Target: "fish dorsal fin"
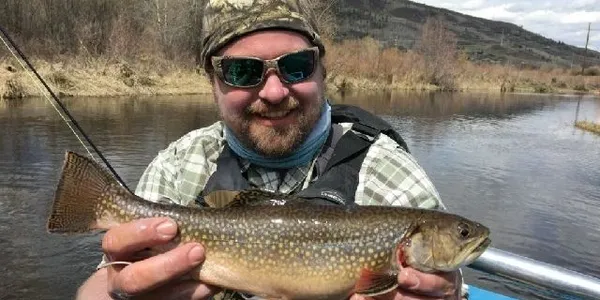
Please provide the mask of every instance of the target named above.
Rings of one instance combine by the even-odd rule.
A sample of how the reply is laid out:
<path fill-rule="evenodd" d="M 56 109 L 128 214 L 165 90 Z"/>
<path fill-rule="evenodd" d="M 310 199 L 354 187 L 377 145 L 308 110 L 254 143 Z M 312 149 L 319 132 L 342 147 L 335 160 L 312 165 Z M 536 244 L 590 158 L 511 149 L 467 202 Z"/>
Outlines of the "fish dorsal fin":
<path fill-rule="evenodd" d="M 397 288 L 398 286 L 398 281 L 397 274 L 390 272 L 385 271 L 381 272 L 372 271 L 364 268 L 361 272 L 360 277 L 354 288 L 354 293 L 370 297 L 387 293 Z"/>
<path fill-rule="evenodd" d="M 248 189 L 250 190 L 236 191 L 230 191 L 226 190 L 214 191 L 205 196 L 204 195 L 204 200 L 211 208 L 217 208 L 247 206 L 272 205 L 284 205 L 291 200 L 297 201 L 298 199 L 292 196 L 288 196 L 283 194 L 260 190 L 258 189 Z"/>

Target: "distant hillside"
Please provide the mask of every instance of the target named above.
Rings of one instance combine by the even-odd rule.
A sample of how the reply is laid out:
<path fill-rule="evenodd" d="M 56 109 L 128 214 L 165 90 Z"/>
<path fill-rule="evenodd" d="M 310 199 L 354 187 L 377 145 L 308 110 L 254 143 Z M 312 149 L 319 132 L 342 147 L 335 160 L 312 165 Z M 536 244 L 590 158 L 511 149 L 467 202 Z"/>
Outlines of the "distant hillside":
<path fill-rule="evenodd" d="M 579 66 L 583 60 L 584 49 L 561 43 L 526 30 L 514 24 L 473 17 L 449 10 L 437 8 L 413 2 L 400 0 L 338 0 L 335 10 L 338 25 L 336 39 L 361 38 L 369 35 L 388 46 L 395 46 L 405 49 L 411 49 L 419 39 L 421 25 L 430 17 L 442 16 L 446 21 L 450 30 L 456 34 L 458 41 L 458 46 L 466 52 L 471 60 L 497 63 L 526 64 L 539 66 L 547 63 L 565 66 Z M 588 62 L 592 65 L 600 65 L 600 52 L 588 50 Z"/>

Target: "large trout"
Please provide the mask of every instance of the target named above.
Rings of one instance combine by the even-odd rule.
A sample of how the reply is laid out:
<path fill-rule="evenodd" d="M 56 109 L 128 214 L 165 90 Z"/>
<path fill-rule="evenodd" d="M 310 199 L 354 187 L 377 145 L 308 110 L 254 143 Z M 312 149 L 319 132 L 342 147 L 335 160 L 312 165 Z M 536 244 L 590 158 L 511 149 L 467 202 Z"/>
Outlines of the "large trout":
<path fill-rule="evenodd" d="M 370 296 L 385 293 L 397 287 L 397 274 L 402 267 L 408 266 L 424 272 L 452 271 L 475 260 L 490 244 L 488 228 L 476 222 L 443 211 L 399 207 L 314 205 L 308 201 L 254 190 L 239 192 L 230 204 L 222 208 L 196 208 L 150 202 L 138 197 L 119 185 L 113 177 L 94 161 L 74 153 L 67 153 L 47 227 L 50 232 L 67 233 L 86 232 L 97 229 L 106 230 L 121 223 L 148 217 L 169 217 L 176 221 L 180 231 L 171 248 L 186 242 L 199 242 L 205 246 L 206 260 L 191 276 L 205 283 L 260 296 L 267 299 L 344 299 L 355 293 Z M 279 199 L 288 202 L 284 205 L 256 205 L 260 203 Z M 217 194 L 215 198 L 231 197 L 232 193 Z M 153 249 L 159 253 L 168 249 Z"/>

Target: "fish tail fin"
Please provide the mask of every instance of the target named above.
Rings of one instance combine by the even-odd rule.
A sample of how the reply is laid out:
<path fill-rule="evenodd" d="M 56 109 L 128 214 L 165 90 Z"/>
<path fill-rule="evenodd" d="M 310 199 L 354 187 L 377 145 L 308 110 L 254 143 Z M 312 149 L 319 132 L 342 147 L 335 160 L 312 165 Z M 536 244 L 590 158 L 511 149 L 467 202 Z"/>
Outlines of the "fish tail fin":
<path fill-rule="evenodd" d="M 95 229 L 108 229 L 104 226 L 101 226 L 98 221 L 104 214 L 106 205 L 102 203 L 109 200 L 106 193 L 107 188 L 117 182 L 115 178 L 94 161 L 86 157 L 73 152 L 66 152 L 62 172 L 55 194 L 54 201 L 49 218 L 47 222 L 47 231 L 54 233 L 78 233 L 91 231 Z"/>

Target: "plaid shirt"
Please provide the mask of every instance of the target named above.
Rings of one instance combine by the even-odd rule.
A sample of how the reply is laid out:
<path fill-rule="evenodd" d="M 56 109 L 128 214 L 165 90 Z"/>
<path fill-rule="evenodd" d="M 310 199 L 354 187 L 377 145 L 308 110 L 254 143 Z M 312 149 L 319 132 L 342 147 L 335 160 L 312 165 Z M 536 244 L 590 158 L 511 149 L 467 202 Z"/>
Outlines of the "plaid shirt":
<path fill-rule="evenodd" d="M 210 126 L 192 131 L 171 144 L 159 153 L 147 168 L 141 178 L 136 190 L 138 196 L 151 201 L 168 200 L 176 204 L 187 206 L 194 205 L 196 197 L 201 193 L 211 174 L 216 171 L 218 158 L 226 142 L 224 136 L 224 126 L 222 122 L 217 122 Z M 369 149 L 359 173 L 359 181 L 355 196 L 355 202 L 360 205 L 386 205 L 405 206 L 436 209 L 445 209 L 435 188 L 425 173 L 414 158 L 389 137 L 381 135 Z M 244 161 L 242 171 L 245 172 L 251 186 L 265 190 L 287 193 L 301 189 L 316 179 L 313 170 L 313 164 L 284 171 L 261 168 Z M 342 123 L 344 133 L 351 128 L 351 123 Z"/>

